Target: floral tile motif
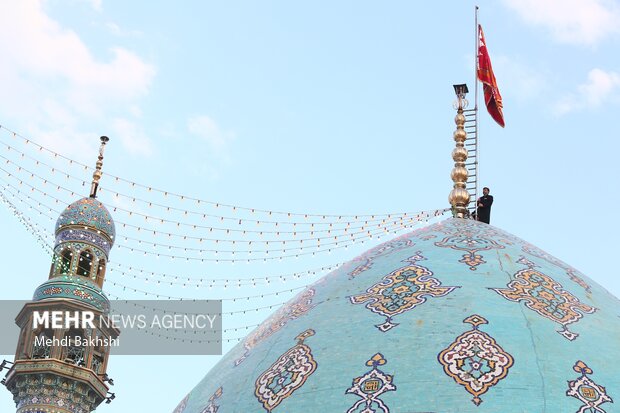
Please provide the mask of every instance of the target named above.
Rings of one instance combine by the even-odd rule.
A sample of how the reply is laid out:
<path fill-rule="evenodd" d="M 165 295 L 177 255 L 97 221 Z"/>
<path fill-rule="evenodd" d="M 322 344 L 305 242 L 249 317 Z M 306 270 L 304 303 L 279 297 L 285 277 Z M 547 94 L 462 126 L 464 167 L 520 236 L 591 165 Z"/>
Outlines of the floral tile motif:
<path fill-rule="evenodd" d="M 389 413 L 389 408 L 379 397 L 385 393 L 390 391 L 394 391 L 397 389 L 393 382 L 393 376 L 385 373 L 377 367 L 384 365 L 388 362 L 381 353 L 377 353 L 366 362 L 366 365 L 372 367 L 369 371 L 362 375 L 353 379 L 352 386 L 346 390 L 345 394 L 354 394 L 362 398 L 346 411 L 349 413 L 356 413 L 363 407 L 362 413 L 374 413 L 378 412 Z"/>
<path fill-rule="evenodd" d="M 371 311 L 386 318 L 385 322 L 376 326 L 381 332 L 386 332 L 399 324 L 393 322 L 393 317 L 413 309 L 419 305 L 424 303 L 428 297 L 441 297 L 447 295 L 457 287 L 450 287 L 442 286 L 440 281 L 433 277 L 433 273 L 427 268 L 416 263 L 425 259 L 419 250 L 415 255 L 404 261 L 407 265 L 392 272 L 385 276 L 381 280 L 370 287 L 363 293 L 349 297 L 352 304 L 364 304 Z"/>
<path fill-rule="evenodd" d="M 472 325 L 472 329 L 462 334 L 451 344 L 438 355 L 438 360 L 443 367 L 445 373 L 452 378 L 459 384 L 465 387 L 466 391 L 474 396 L 472 400 L 475 405 L 479 405 L 483 400 L 479 397 L 507 376 L 508 372 L 514 361 L 513 357 L 497 344 L 495 339 L 486 333 L 479 330 L 479 325 L 488 324 L 487 320 L 480 316 L 474 314 L 462 321 Z"/>
<path fill-rule="evenodd" d="M 598 385 L 587 376 L 594 372 L 582 361 L 577 361 L 572 369 L 582 375 L 578 379 L 568 381 L 568 386 L 570 388 L 566 391 L 566 395 L 576 398 L 584 404 L 575 413 L 605 413 L 607 412 L 598 406 L 604 403 L 609 402 L 613 403 L 612 398 L 607 395 L 605 387 Z"/>
<path fill-rule="evenodd" d="M 269 412 L 276 408 L 282 401 L 289 397 L 307 381 L 317 368 L 317 363 L 313 357 L 311 350 L 303 341 L 315 334 L 315 330 L 309 329 L 296 336 L 297 344 L 282 355 L 266 370 L 255 380 L 255 395 L 264 408 Z"/>
<path fill-rule="evenodd" d="M 516 302 L 523 301 L 527 307 L 544 317 L 561 325 L 562 329 L 557 331 L 563 336 L 571 341 L 577 338 L 579 334 L 569 331 L 567 325 L 578 322 L 586 314 L 593 314 L 597 309 L 582 303 L 579 299 L 564 289 L 557 281 L 535 269 L 536 265 L 522 256 L 517 262 L 528 267 L 514 274 L 514 279 L 507 284 L 507 288 L 491 288 L 506 299 Z"/>

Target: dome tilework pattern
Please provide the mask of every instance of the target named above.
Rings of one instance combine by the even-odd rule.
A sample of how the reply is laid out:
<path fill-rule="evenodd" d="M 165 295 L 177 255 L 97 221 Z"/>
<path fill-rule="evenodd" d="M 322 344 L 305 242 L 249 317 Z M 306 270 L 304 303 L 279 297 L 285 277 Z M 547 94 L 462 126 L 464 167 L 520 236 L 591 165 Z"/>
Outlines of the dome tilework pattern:
<path fill-rule="evenodd" d="M 101 202 L 94 198 L 87 197 L 79 200 L 69 205 L 62 213 L 56 223 L 55 231 L 57 235 L 63 228 L 70 226 L 82 226 L 99 231 L 105 234 L 113 241 L 115 238 L 115 225 L 110 213 L 107 209 Z"/>
<path fill-rule="evenodd" d="M 174 413 L 280 412 L 415 413 L 423 412 L 536 413 L 611 413 L 620 411 L 614 402 L 620 393 L 620 301 L 575 269 L 521 239 L 492 226 L 471 220 L 449 219 L 405 235 L 378 246 L 314 283 L 266 320 L 222 359 L 175 409 Z"/>

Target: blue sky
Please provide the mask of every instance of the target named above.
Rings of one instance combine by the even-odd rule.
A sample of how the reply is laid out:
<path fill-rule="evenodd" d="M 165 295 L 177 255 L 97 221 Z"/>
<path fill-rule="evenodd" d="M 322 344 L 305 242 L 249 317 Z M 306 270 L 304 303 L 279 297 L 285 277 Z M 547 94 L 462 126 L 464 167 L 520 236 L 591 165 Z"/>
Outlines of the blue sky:
<path fill-rule="evenodd" d="M 342 215 L 393 213 L 445 208 L 451 185 L 454 83 L 467 82 L 473 92 L 474 2 L 343 1 L 339 2 L 142 2 L 55 0 L 3 2 L 0 18 L 0 91 L 0 124 L 70 158 L 90 165 L 94 164 L 100 134 L 112 138 L 106 152 L 101 199 L 108 205 L 140 211 L 144 208 L 111 196 L 116 191 L 127 194 L 139 190 L 108 175 L 204 200 L 267 210 Z M 620 281 L 614 264 L 619 226 L 612 213 L 620 201 L 615 167 L 620 148 L 616 134 L 620 84 L 620 2 L 606 0 L 480 1 L 480 19 L 503 98 L 506 129 L 499 128 L 482 109 L 480 113 L 480 179 L 495 197 L 491 222 L 566 261 L 619 297 Z M 116 401 L 99 409 L 103 412 L 170 411 L 218 359 L 214 357 L 122 357 L 113 358 L 108 371 L 115 380 Z M 346 261 L 376 243 L 376 237 L 346 249 L 312 257 L 261 264 L 154 264 L 152 256 L 137 257 L 119 246 L 112 250 L 111 261 L 166 271 L 171 274 L 284 274 Z M 0 212 L 4 235 L 5 286 L 1 298 L 27 298 L 47 276 L 49 258 L 4 207 Z M 200 288 L 190 293 L 122 279 L 110 272 L 106 289 L 113 295 L 136 299 L 137 295 L 112 283 L 121 283 L 160 294 L 202 296 Z M 185 209 L 185 201 L 142 190 L 137 196 Z M 88 173 L 41 153 L 37 156 L 88 180 Z M 229 327 L 254 324 L 269 315 L 268 310 L 243 320 L 228 320 Z M 243 289 L 237 292 L 210 290 L 210 298 L 252 295 Z M 9 393 L 2 391 L 0 403 L 6 411 L 12 406 Z M 51 233 L 54 224 L 38 216 L 39 223 Z M 133 222 L 125 213 L 117 212 L 116 221 Z M 216 212 L 230 217 L 239 212 L 225 208 Z M 11 141 L 10 133 L 0 129 L 0 140 Z M 299 280 L 280 288 L 297 287 L 309 281 Z M 77 198 L 58 193 L 65 203 Z M 229 336 L 241 337 L 249 330 L 245 329 Z M 270 285 L 258 291 L 275 291 Z"/>

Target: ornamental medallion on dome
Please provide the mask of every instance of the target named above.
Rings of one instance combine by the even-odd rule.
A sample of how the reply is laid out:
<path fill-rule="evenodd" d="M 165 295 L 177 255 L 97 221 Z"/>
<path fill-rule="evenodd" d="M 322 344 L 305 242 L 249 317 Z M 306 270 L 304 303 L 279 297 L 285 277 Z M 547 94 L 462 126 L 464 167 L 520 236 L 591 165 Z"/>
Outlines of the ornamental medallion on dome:
<path fill-rule="evenodd" d="M 297 344 L 282 355 L 265 371 L 256 379 L 255 386 L 255 395 L 264 408 L 269 412 L 276 408 L 282 401 L 289 397 L 298 389 L 303 386 L 309 377 L 315 372 L 317 365 L 310 348 L 303 341 L 315 334 L 315 330 L 309 329 L 296 336 Z"/>
<path fill-rule="evenodd" d="M 542 316 L 561 325 L 562 329 L 557 332 L 571 341 L 577 338 L 579 334 L 569 331 L 567 326 L 580 320 L 584 314 L 593 314 L 597 309 L 580 302 L 579 299 L 564 289 L 560 283 L 535 269 L 536 265 L 522 256 L 517 262 L 528 267 L 514 274 L 515 279 L 507 284 L 507 288 L 490 288 L 508 300 L 516 302 L 523 301 L 527 307 Z"/>
<path fill-rule="evenodd" d="M 364 304 L 372 312 L 386 317 L 385 322 L 375 326 L 382 332 L 386 332 L 399 324 L 393 322 L 393 317 L 413 309 L 419 305 L 424 303 L 428 297 L 441 297 L 447 295 L 457 287 L 442 286 L 440 281 L 433 277 L 433 272 L 427 268 L 416 263 L 425 259 L 419 250 L 415 255 L 404 261 L 407 265 L 392 272 L 385 276 L 378 282 L 367 289 L 365 293 L 349 297 L 352 304 Z"/>
<path fill-rule="evenodd" d="M 223 388 L 219 387 L 215 392 L 208 400 L 209 404 L 199 413 L 215 413 L 219 410 L 219 406 L 215 403 L 221 396 L 223 392 Z"/>
<path fill-rule="evenodd" d="M 514 361 L 513 357 L 498 345 L 495 339 L 486 333 L 479 330 L 479 325 L 488 324 L 486 319 L 478 315 L 473 315 L 462 321 L 472 325 L 472 329 L 458 336 L 455 341 L 438 355 L 438 360 L 447 375 L 451 377 L 459 384 L 465 387 L 466 391 L 474 396 L 472 400 L 474 404 L 478 405 L 483 401 L 479 396 L 485 393 L 492 387 L 507 376 L 508 372 Z"/>
<path fill-rule="evenodd" d="M 483 257 L 479 252 L 497 249 L 504 249 L 505 247 L 489 236 L 484 234 L 484 229 L 479 226 L 483 224 L 456 223 L 459 221 L 454 221 L 451 227 L 455 231 L 442 231 L 450 235 L 435 243 L 437 247 L 448 248 L 465 252 L 459 262 L 468 265 L 470 270 L 475 271 L 479 265 L 486 263 Z"/>
<path fill-rule="evenodd" d="M 378 412 L 389 413 L 389 409 L 379 397 L 387 392 L 398 390 L 393 383 L 393 375 L 389 375 L 380 370 L 378 367 L 388 363 L 381 353 L 377 353 L 366 362 L 366 365 L 373 368 L 363 375 L 353 379 L 352 386 L 345 391 L 345 394 L 355 394 L 361 398 L 352 407 L 347 410 L 347 413 L 354 413 L 359 412 L 361 407 L 365 407 L 361 412 L 373 413 Z"/>
<path fill-rule="evenodd" d="M 590 285 L 585 282 L 581 277 L 577 275 L 578 271 L 561 261 L 540 249 L 530 244 L 526 243 L 522 248 L 522 251 L 534 256 L 542 259 L 564 270 L 571 280 L 581 286 L 586 292 L 590 293 L 591 289 Z"/>
<path fill-rule="evenodd" d="M 576 398 L 584 404 L 575 413 L 605 413 L 607 412 L 598 406 L 604 403 L 609 402 L 613 403 L 612 398 L 606 394 L 605 387 L 598 385 L 587 376 L 594 372 L 582 361 L 577 361 L 573 368 L 573 370 L 581 374 L 582 376 L 574 380 L 568 381 L 568 386 L 570 388 L 566 391 L 566 395 Z"/>
<path fill-rule="evenodd" d="M 315 294 L 315 289 L 310 288 L 299 295 L 294 301 L 289 304 L 284 306 L 279 310 L 268 320 L 260 325 L 245 341 L 243 345 L 245 351 L 242 356 L 235 360 L 234 366 L 239 366 L 249 356 L 252 349 L 259 343 L 284 327 L 290 321 L 299 318 L 316 306 L 313 303 L 313 298 Z"/>
<path fill-rule="evenodd" d="M 349 273 L 349 278 L 352 279 L 361 273 L 368 270 L 372 267 L 374 260 L 380 257 L 386 256 L 415 245 L 411 239 L 406 238 L 408 235 L 394 239 L 393 241 L 375 247 L 356 259 L 355 261 L 365 261 L 350 272 Z"/>

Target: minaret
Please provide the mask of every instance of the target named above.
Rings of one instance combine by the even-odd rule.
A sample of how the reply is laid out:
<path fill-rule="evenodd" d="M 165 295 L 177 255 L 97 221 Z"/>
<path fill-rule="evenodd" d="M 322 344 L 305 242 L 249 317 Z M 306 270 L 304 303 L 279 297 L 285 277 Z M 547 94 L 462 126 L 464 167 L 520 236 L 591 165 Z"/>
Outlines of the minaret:
<path fill-rule="evenodd" d="M 457 114 L 455 118 L 456 128 L 453 137 L 456 143 L 456 147 L 452 152 L 452 157 L 455 163 L 451 173 L 451 177 L 454 183 L 453 188 L 450 193 L 448 198 L 455 218 L 466 218 L 468 214 L 467 207 L 470 201 L 470 195 L 466 189 L 466 185 L 468 177 L 468 172 L 465 166 L 465 162 L 468 156 L 464 143 L 467 138 L 467 134 L 464 128 L 465 118 L 463 112 L 469 103 L 465 98 L 468 89 L 466 84 L 454 85 L 454 87 L 457 97 L 455 104 Z"/>
<path fill-rule="evenodd" d="M 18 413 L 90 413 L 105 400 L 109 403 L 114 397 L 107 386 L 113 384 L 106 374 L 111 339 L 116 339 L 120 333 L 117 328 L 94 322 L 94 328 L 63 325 L 63 328 L 47 328 L 34 319 L 45 312 L 59 311 L 64 314 L 85 311 L 95 313 L 96 320 L 109 314 L 110 304 L 102 290 L 109 253 L 115 239 L 115 226 L 110 214 L 103 204 L 95 198 L 101 174 L 104 148 L 109 139 L 104 136 L 101 140 L 101 146 L 89 197 L 80 199 L 67 207 L 57 221 L 55 229 L 56 240 L 49 279 L 36 289 L 32 301 L 25 304 L 15 321 L 21 330 L 14 362 L 6 377 L 5 385 L 12 392 Z"/>

